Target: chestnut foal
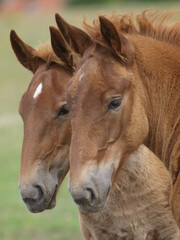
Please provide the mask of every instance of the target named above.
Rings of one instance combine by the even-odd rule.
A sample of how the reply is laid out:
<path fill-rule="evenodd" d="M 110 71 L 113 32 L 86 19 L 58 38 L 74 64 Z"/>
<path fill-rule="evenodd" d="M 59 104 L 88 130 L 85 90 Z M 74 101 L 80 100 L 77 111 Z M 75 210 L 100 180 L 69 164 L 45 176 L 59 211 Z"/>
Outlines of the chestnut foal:
<path fill-rule="evenodd" d="M 91 37 L 86 34 L 81 34 L 61 18 L 61 30 L 66 40 L 77 53 L 81 54 L 82 58 L 75 74 L 71 81 L 68 89 L 67 98 L 71 113 L 72 135 L 70 153 L 70 172 L 69 189 L 72 196 L 79 208 L 82 228 L 87 239 L 91 239 L 89 232 L 93 239 L 134 239 L 138 240 L 155 239 L 154 233 L 158 239 L 179 239 L 180 233 L 171 211 L 169 204 L 170 178 L 161 161 L 142 144 L 151 132 L 150 112 L 148 115 L 148 94 L 158 94 L 155 92 L 149 92 L 144 89 L 144 84 L 141 79 L 142 73 L 147 79 L 146 72 L 139 72 L 143 68 L 138 68 L 140 63 L 150 73 L 152 67 L 153 75 L 158 62 L 160 68 L 165 64 L 156 50 L 166 51 L 172 49 L 167 53 L 172 61 L 171 51 L 178 56 L 179 47 L 173 45 L 167 35 L 161 35 L 162 30 L 171 30 L 167 28 L 163 29 L 162 20 L 160 25 L 156 25 L 160 33 L 148 31 L 144 37 L 141 32 L 125 36 L 118 32 L 115 25 L 105 17 L 100 17 L 100 25 L 87 27 Z M 170 70 L 167 65 L 166 75 L 174 79 Z M 129 25 L 129 32 L 133 33 L 135 26 Z M 179 64 L 178 59 L 175 58 L 174 71 Z M 127 19 L 124 24 L 127 28 L 127 20 L 131 23 L 131 19 L 125 15 Z M 177 108 L 177 95 L 174 95 L 174 102 Z M 178 131 L 174 130 L 174 138 L 176 139 Z M 143 12 L 141 19 L 143 23 Z M 154 66 L 153 61 L 157 61 Z M 151 76 L 154 81 L 155 76 Z"/>
<path fill-rule="evenodd" d="M 122 156 L 120 147 L 121 141 L 111 141 L 104 152 L 104 148 L 100 149 L 98 159 L 88 159 L 89 154 L 93 152 L 98 134 L 103 134 L 103 129 L 100 129 L 100 125 L 108 132 L 113 128 L 110 125 L 104 126 L 102 121 L 103 117 L 102 110 L 92 111 L 99 104 L 94 99 L 93 94 L 98 94 L 98 90 L 102 90 L 103 84 L 99 84 L 96 90 L 92 93 L 90 103 L 86 97 L 89 97 L 89 88 L 92 87 L 85 77 L 87 73 L 85 68 L 83 72 L 77 71 L 77 76 L 72 79 L 68 95 L 70 106 L 72 113 L 72 142 L 75 146 L 70 153 L 72 158 L 76 158 L 82 163 L 71 161 L 71 167 L 75 171 L 73 177 L 73 182 L 70 181 L 70 191 L 79 208 L 81 226 L 85 239 L 119 239 L 123 240 L 168 239 L 178 239 L 180 233 L 177 225 L 174 219 L 168 202 L 171 185 L 169 175 L 163 163 L 147 148 L 142 144 L 136 148 L 136 150 L 128 156 L 126 161 L 122 166 L 120 171 L 116 173 L 116 176 L 113 182 L 106 185 L 117 167 Z M 62 33 L 66 40 L 76 52 L 82 55 L 85 48 L 91 42 L 87 35 L 66 22 L 59 15 L 58 25 Z M 100 69 L 90 65 L 91 72 L 102 73 Z M 91 132 L 91 117 L 96 120 L 93 124 L 94 132 Z M 116 98 L 112 105 L 112 109 L 119 102 Z M 82 58 L 80 65 L 84 63 L 89 58 Z M 55 54 L 60 55 L 56 50 L 57 48 L 53 47 Z M 78 188 L 78 183 L 80 179 L 82 185 Z M 101 61 L 107 60 L 104 54 Z M 98 145 L 104 144 L 102 138 Z M 78 191 L 82 192 L 83 197 L 79 195 Z M 104 190 L 105 185 L 107 188 L 107 194 Z M 94 74 L 91 78 L 96 81 Z M 85 148 L 89 141 L 89 148 Z M 100 119 L 95 118 L 97 113 Z M 84 100 L 80 102 L 81 95 Z M 105 66 L 106 71 L 109 66 Z M 91 83 L 96 86 L 95 82 Z M 80 131 L 76 132 L 76 128 Z M 116 74 L 112 77 L 117 77 Z M 80 44 L 77 43 L 81 40 Z"/>
<path fill-rule="evenodd" d="M 60 40 L 59 47 L 62 54 L 58 57 L 55 55 L 51 47 L 50 43 L 43 44 L 35 49 L 26 44 L 18 37 L 16 33 L 12 29 L 10 36 L 11 43 L 15 54 L 22 65 L 33 73 L 33 77 L 28 88 L 22 97 L 19 108 L 19 112 L 24 122 L 24 137 L 22 150 L 19 186 L 22 198 L 31 212 L 40 212 L 46 209 L 50 209 L 54 207 L 56 203 L 56 197 L 57 191 L 61 183 L 69 169 L 69 161 L 68 159 L 71 136 L 71 128 L 69 112 L 66 100 L 66 89 L 74 70 L 75 64 L 73 61 L 79 61 L 69 51 L 63 38 L 59 38 Z M 58 32 L 51 26 L 51 34 Z"/>

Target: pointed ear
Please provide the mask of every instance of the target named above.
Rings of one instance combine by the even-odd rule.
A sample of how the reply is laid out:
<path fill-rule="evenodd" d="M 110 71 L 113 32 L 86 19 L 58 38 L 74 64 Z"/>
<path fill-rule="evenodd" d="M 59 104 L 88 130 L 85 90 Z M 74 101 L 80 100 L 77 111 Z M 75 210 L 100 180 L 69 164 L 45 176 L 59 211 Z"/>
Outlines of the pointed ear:
<path fill-rule="evenodd" d="M 91 38 L 82 30 L 66 22 L 57 12 L 55 16 L 58 27 L 66 41 L 74 51 L 82 56 L 84 52 L 92 43 Z"/>
<path fill-rule="evenodd" d="M 52 26 L 48 29 L 50 29 L 51 41 L 51 43 L 53 50 L 58 57 L 60 59 L 68 66 L 72 68 L 73 66 L 73 58 L 72 53 L 68 48 L 67 44 L 64 38 L 60 32 L 59 30 Z"/>
<path fill-rule="evenodd" d="M 116 55 L 126 64 L 132 64 L 134 57 L 134 48 L 132 44 L 119 32 L 118 33 L 112 22 L 103 16 L 101 16 L 99 17 L 100 25 L 100 30 L 103 37 L 106 43 L 110 46 L 114 53 Z"/>
<path fill-rule="evenodd" d="M 41 60 L 33 56 L 33 51 L 34 53 L 35 49 L 28 45 L 23 42 L 18 36 L 14 30 L 11 30 L 10 35 L 10 37 L 11 45 L 16 56 L 20 63 L 26 68 L 34 73 L 37 69 L 38 67 L 42 62 Z"/>

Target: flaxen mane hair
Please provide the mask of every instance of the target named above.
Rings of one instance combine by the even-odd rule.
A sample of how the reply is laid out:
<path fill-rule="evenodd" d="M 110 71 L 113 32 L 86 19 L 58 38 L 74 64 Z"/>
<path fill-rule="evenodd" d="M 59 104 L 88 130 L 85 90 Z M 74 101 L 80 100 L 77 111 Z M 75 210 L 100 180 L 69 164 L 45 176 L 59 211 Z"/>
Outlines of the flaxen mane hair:
<path fill-rule="evenodd" d="M 113 13 L 110 17 L 105 16 L 113 23 L 117 30 L 123 33 L 128 34 L 137 34 L 150 37 L 160 41 L 164 41 L 170 44 L 180 45 L 180 21 L 172 22 L 172 18 L 177 11 L 173 10 L 170 10 L 164 13 L 158 10 L 154 11 L 147 9 L 135 16 L 132 12 L 121 15 L 117 15 Z M 102 36 L 101 36 L 99 19 L 95 19 L 93 22 L 93 25 L 91 25 L 85 20 L 83 21 L 85 29 L 92 39 L 96 42 L 104 45 L 105 43 Z"/>

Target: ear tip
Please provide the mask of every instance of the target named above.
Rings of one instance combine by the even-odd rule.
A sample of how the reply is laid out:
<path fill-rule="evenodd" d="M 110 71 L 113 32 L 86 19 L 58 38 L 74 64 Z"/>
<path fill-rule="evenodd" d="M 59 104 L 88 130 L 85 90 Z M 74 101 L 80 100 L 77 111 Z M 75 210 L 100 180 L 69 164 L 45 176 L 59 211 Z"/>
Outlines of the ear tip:
<path fill-rule="evenodd" d="M 103 19 L 104 17 L 105 16 L 101 15 L 100 14 L 99 19 Z"/>
<path fill-rule="evenodd" d="M 52 32 L 55 28 L 54 26 L 49 26 L 49 30 Z"/>
<path fill-rule="evenodd" d="M 63 25 L 66 24 L 64 25 L 69 25 L 65 20 L 60 14 L 56 13 L 55 16 L 56 22 L 59 28 L 62 28 Z"/>
<path fill-rule="evenodd" d="M 61 36 L 59 35 L 61 35 L 59 31 L 56 27 L 52 26 L 49 27 L 49 28 L 51 36 L 54 35 L 55 37 L 55 35 L 59 37 Z"/>
<path fill-rule="evenodd" d="M 105 16 L 101 15 L 100 14 L 99 19 L 100 22 L 107 21 L 107 18 Z"/>
<path fill-rule="evenodd" d="M 57 13 L 55 13 L 55 18 L 56 20 L 60 18 L 60 15 Z"/>
<path fill-rule="evenodd" d="M 55 16 L 56 22 L 60 22 L 63 21 L 64 22 L 65 21 L 58 12 L 57 14 L 56 12 Z"/>
<path fill-rule="evenodd" d="M 53 26 L 49 26 L 50 35 L 52 35 L 54 31 L 53 30 Z"/>
<path fill-rule="evenodd" d="M 16 35 L 16 33 L 14 29 L 11 29 L 10 34 L 10 36 Z"/>
<path fill-rule="evenodd" d="M 103 27 L 107 27 L 108 25 L 112 25 L 112 23 L 109 19 L 102 15 L 103 16 L 99 16 L 99 20 L 101 28 Z"/>
<path fill-rule="evenodd" d="M 18 38 L 18 36 L 14 29 L 11 29 L 10 34 L 10 40 L 12 41 Z"/>

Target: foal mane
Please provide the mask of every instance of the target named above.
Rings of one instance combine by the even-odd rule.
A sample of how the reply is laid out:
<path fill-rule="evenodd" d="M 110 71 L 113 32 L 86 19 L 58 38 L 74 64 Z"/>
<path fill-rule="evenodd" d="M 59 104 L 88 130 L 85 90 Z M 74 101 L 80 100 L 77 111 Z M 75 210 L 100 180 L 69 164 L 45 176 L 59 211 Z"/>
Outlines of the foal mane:
<path fill-rule="evenodd" d="M 120 15 L 120 14 L 116 15 L 114 12 L 110 17 L 104 16 L 107 18 L 113 23 L 117 30 L 123 33 L 128 34 L 137 34 L 150 37 L 160 41 L 164 41 L 170 44 L 180 45 L 180 21 L 172 22 L 172 18 L 177 10 L 171 10 L 163 12 L 156 10 L 145 9 L 139 14 L 135 16 L 132 12 Z M 105 43 L 101 34 L 100 27 L 99 19 L 94 19 L 92 26 L 85 19 L 83 23 L 85 29 L 92 39 L 96 42 L 104 45 Z"/>
<path fill-rule="evenodd" d="M 43 43 L 39 45 L 36 47 L 34 52 L 33 53 L 34 57 L 38 57 L 39 58 L 46 62 L 49 67 L 53 61 L 54 62 L 58 64 L 59 65 L 65 65 L 65 64 L 62 60 L 57 57 L 53 51 L 53 50 L 49 41 L 45 42 L 47 43 Z"/>
<path fill-rule="evenodd" d="M 35 57 L 39 58 L 45 62 L 46 62 L 47 66 L 48 67 L 49 67 L 54 63 L 61 67 L 65 68 L 66 70 L 67 71 L 71 73 L 74 71 L 73 67 L 72 65 L 72 69 L 69 68 L 64 61 L 59 58 L 54 52 L 49 41 L 48 41 L 45 43 L 41 44 L 35 48 L 35 51 L 33 53 L 34 57 Z M 73 53 L 73 57 L 75 60 L 76 62 L 76 57 Z"/>

